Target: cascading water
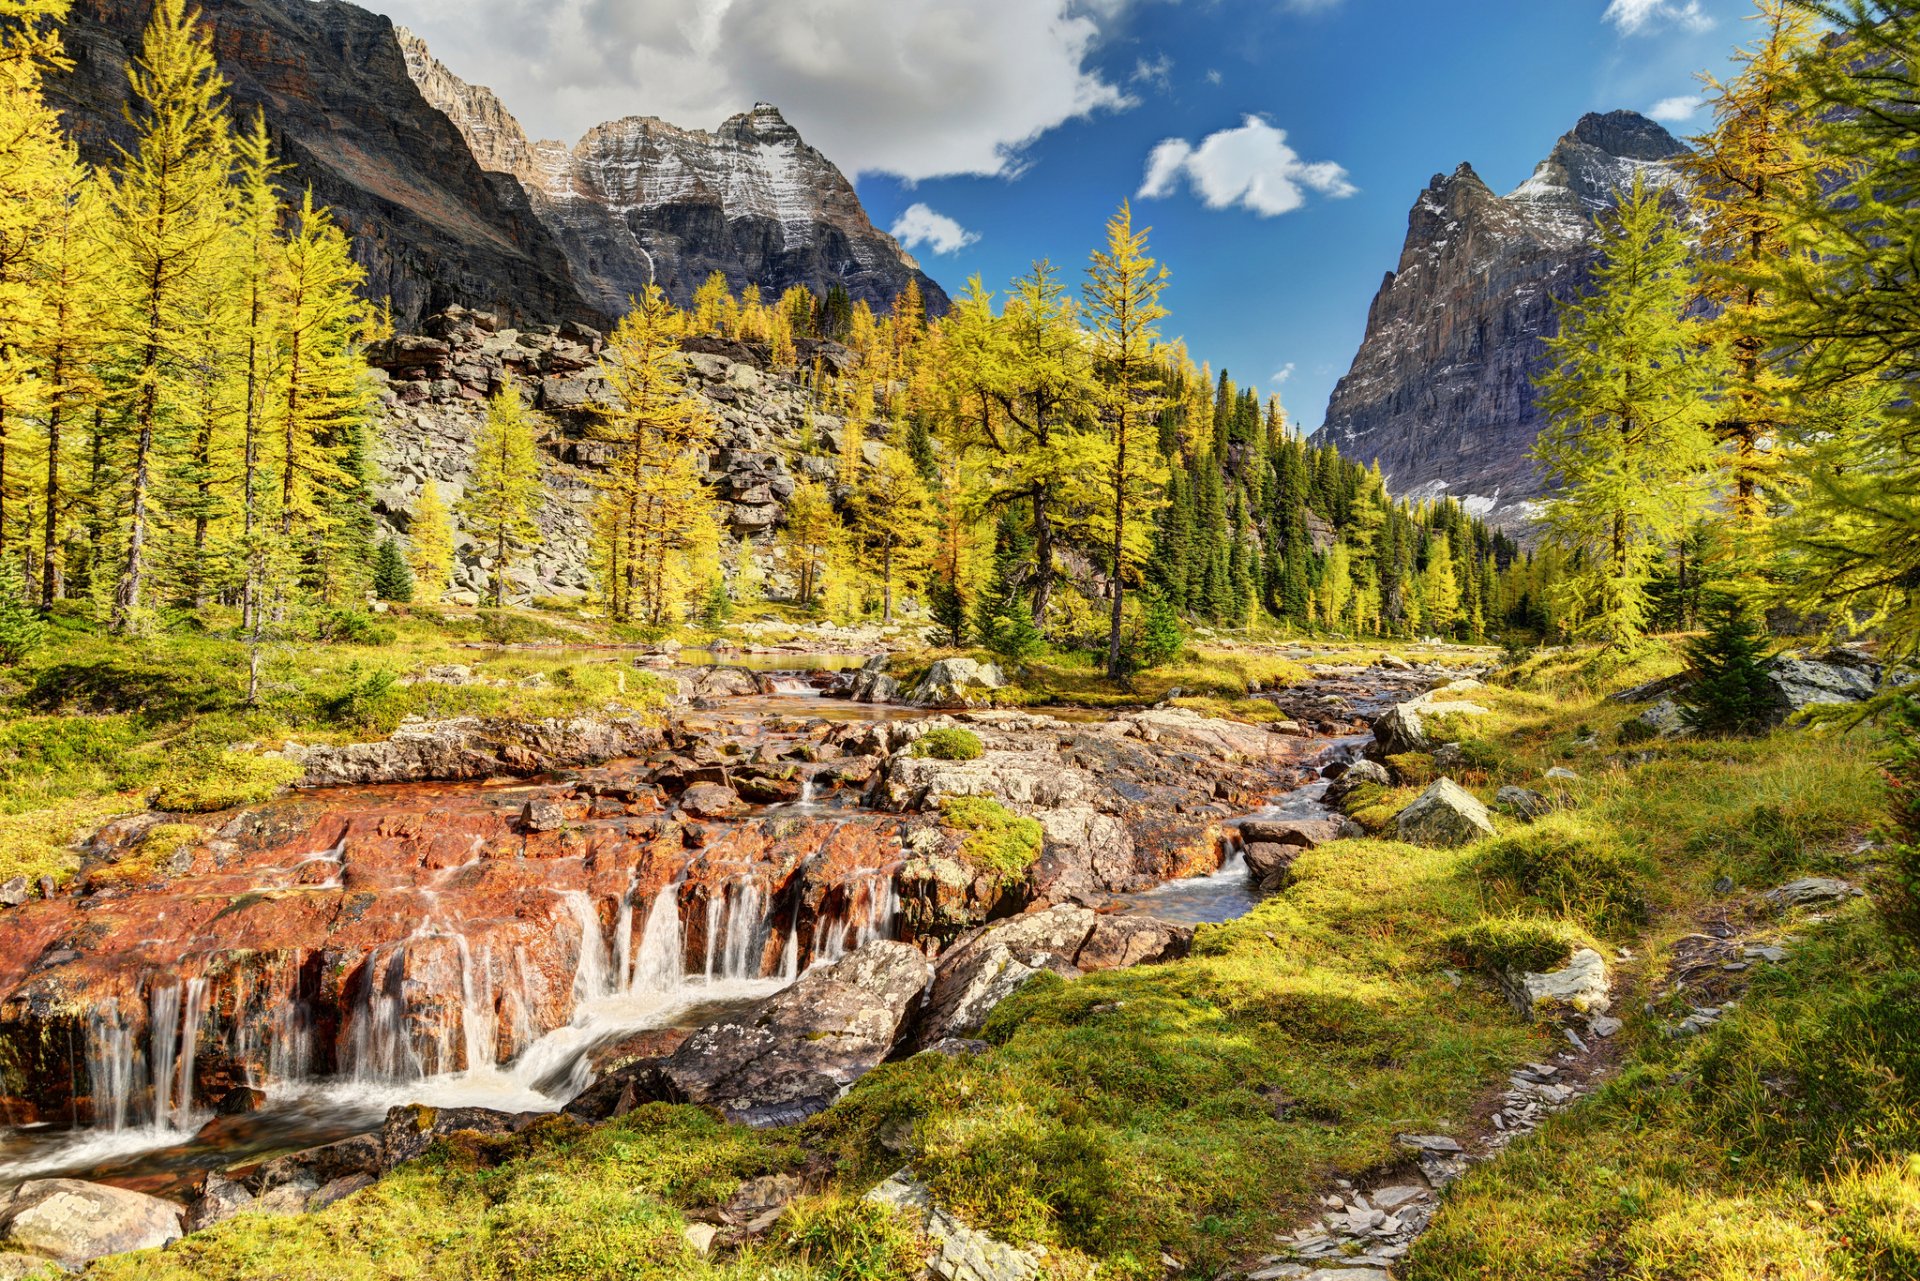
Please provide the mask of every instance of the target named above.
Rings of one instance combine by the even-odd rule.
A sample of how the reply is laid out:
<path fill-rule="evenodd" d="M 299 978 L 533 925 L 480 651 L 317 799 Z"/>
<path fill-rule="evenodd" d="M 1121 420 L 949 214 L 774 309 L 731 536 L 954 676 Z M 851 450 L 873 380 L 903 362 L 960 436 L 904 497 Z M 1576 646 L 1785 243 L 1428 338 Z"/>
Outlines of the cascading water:
<path fill-rule="evenodd" d="M 871 942 L 895 937 L 901 907 L 893 868 L 882 871 L 865 873 L 847 884 L 842 893 L 843 909 L 838 915 L 823 916 L 816 926 L 812 964 L 830 963 Z"/>

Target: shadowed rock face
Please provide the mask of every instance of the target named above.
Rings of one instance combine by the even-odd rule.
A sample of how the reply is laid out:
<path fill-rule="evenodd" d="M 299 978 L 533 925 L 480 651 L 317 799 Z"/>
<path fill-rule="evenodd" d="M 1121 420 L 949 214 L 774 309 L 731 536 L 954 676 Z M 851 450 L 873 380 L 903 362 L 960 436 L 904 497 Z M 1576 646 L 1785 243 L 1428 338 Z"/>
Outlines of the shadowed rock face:
<path fill-rule="evenodd" d="M 649 117 L 629 117 L 597 126 L 573 147 L 554 141 L 532 141 L 490 89 L 466 83 L 437 60 L 418 36 L 400 33 L 408 67 L 424 95 L 457 125 L 482 168 L 516 182 L 561 245 L 587 298 L 603 310 L 617 315 L 651 280 L 684 305 L 709 275 L 719 270 L 736 292 L 752 284 L 771 295 L 802 284 L 823 295 L 834 284 L 884 310 L 912 282 L 917 282 L 931 314 L 944 313 L 948 298 L 890 236 L 873 226 L 847 178 L 767 103 L 730 118 L 714 132 L 686 129 Z"/>
<path fill-rule="evenodd" d="M 368 271 L 368 296 L 392 299 L 395 320 L 403 330 L 455 301 L 540 320 L 595 319 L 572 280 L 565 256 L 515 184 L 494 182 L 474 161 L 457 130 L 424 99 L 409 77 L 390 20 L 350 4 L 304 0 L 200 0 L 239 121 L 263 109 L 276 144 L 294 168 L 285 185 L 291 193 L 307 185 L 354 237 L 356 254 Z M 121 112 L 128 96 L 126 72 L 152 8 L 145 0 L 79 0 L 64 31 L 74 69 L 54 82 L 52 94 L 88 160 L 107 163 L 132 136 Z"/>
<path fill-rule="evenodd" d="M 1528 454 L 1544 423 L 1536 407 L 1534 381 L 1544 369 L 1544 341 L 1558 330 L 1554 303 L 1584 291 L 1595 260 L 1593 222 L 1638 175 L 1656 187 L 1675 188 L 1686 147 L 1657 124 L 1628 111 L 1585 116 L 1523 185 L 1505 196 L 1496 195 L 1467 163 L 1433 179 L 1414 204 L 1399 266 L 1386 277 L 1370 308 L 1366 335 L 1349 374 L 1336 386 L 1318 440 L 1361 462 L 1377 460 L 1395 494 L 1417 497 L 1453 496 L 1499 526 L 1522 528 L 1545 487 Z"/>

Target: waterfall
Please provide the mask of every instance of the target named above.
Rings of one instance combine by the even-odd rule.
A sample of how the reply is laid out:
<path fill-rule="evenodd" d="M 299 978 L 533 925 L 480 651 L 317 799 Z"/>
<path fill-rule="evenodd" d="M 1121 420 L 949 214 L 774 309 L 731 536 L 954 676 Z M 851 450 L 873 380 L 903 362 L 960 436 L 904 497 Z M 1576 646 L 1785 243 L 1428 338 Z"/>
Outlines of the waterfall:
<path fill-rule="evenodd" d="M 425 1072 L 408 1034 L 404 993 L 406 941 L 372 952 L 365 963 L 362 997 L 353 1022 L 351 1077 L 358 1082 L 370 1084 L 416 1079 Z"/>
<path fill-rule="evenodd" d="M 147 1052 L 142 1059 L 132 1023 L 121 1014 L 117 1000 L 111 1000 L 90 1016 L 88 1030 L 88 1067 L 96 1127 L 119 1133 L 136 1123 L 158 1131 L 183 1132 L 194 1128 L 193 1099 L 198 1042 L 208 1003 L 208 984 L 203 977 L 180 983 L 155 984 L 149 991 Z M 136 1116 L 135 1097 L 145 1086 L 149 1100 Z"/>
<path fill-rule="evenodd" d="M 673 882 L 663 888 L 655 898 L 644 924 L 639 949 L 634 958 L 627 990 L 631 993 L 654 993 L 663 994 L 677 990 L 684 985 L 684 938 L 679 909 L 680 882 Z"/>
<path fill-rule="evenodd" d="M 1245 838 L 1240 828 L 1228 828 L 1222 835 L 1222 856 L 1218 875 L 1246 875 L 1246 863 Z"/>
<path fill-rule="evenodd" d="M 135 1078 L 135 1046 L 130 1024 L 121 1015 L 117 1000 L 111 1000 L 90 1015 L 88 1033 L 88 1064 L 96 1125 L 118 1132 L 126 1128 Z"/>
<path fill-rule="evenodd" d="M 613 991 L 623 993 L 631 990 L 633 957 L 632 944 L 633 912 L 633 897 L 637 882 L 637 868 L 629 872 L 628 886 L 621 899 L 616 921 L 612 955 L 613 966 L 612 987 Z"/>
<path fill-rule="evenodd" d="M 493 997 L 490 949 L 482 948 L 476 968 L 468 942 L 463 935 L 456 935 L 461 966 L 462 1003 L 461 1018 L 465 1070 L 470 1071 L 493 1067 L 497 1060 L 498 1026 Z"/>
<path fill-rule="evenodd" d="M 895 937 L 900 910 L 900 901 L 893 869 L 880 872 L 865 872 L 846 884 L 842 892 L 844 908 L 838 916 L 822 916 L 816 927 L 812 964 L 830 963 L 871 942 Z"/>
<path fill-rule="evenodd" d="M 598 913 L 588 895 L 582 891 L 568 891 L 562 895 L 582 929 L 574 982 L 573 999 L 575 1010 L 592 1001 L 611 994 L 614 989 L 609 971 L 607 946 Z"/>
<path fill-rule="evenodd" d="M 732 887 L 726 920 L 726 941 L 719 977 L 724 980 L 754 979 L 760 977 L 763 949 L 763 910 L 764 892 L 757 881 L 748 878 Z M 710 937 L 710 949 L 715 945 Z"/>

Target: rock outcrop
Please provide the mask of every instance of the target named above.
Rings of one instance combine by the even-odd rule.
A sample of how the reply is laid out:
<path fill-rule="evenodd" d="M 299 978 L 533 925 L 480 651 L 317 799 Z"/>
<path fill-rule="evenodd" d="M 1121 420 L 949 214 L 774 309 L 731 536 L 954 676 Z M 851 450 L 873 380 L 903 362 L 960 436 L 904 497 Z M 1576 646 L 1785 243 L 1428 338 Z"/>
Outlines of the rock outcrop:
<path fill-rule="evenodd" d="M 1450 779 L 1440 778 L 1394 820 L 1397 839 L 1414 844 L 1431 847 L 1457 847 L 1497 834 L 1489 813 L 1478 799 Z"/>
<path fill-rule="evenodd" d="M 46 1259 L 69 1271 L 108 1255 L 163 1246 L 181 1237 L 182 1208 L 174 1203 L 127 1189 L 69 1179 L 42 1179 L 23 1183 L 0 1200 L 0 1222 L 4 1223 L 4 1243 L 9 1249 Z"/>
<path fill-rule="evenodd" d="M 1595 259 L 1592 223 L 1637 176 L 1661 188 L 1675 188 L 1685 146 L 1657 124 L 1628 111 L 1586 115 L 1524 184 L 1504 197 L 1491 190 L 1469 164 L 1434 179 L 1413 205 L 1400 265 L 1387 276 L 1369 311 L 1366 336 L 1350 371 L 1337 385 L 1317 439 L 1359 462 L 1378 461 L 1393 492 L 1404 497 L 1453 496 L 1494 524 L 1524 526 L 1544 488 L 1529 453 L 1543 422 L 1535 402 L 1534 378 L 1543 370 L 1544 340 L 1557 331 L 1555 302 L 1583 291 Z"/>
<path fill-rule="evenodd" d="M 850 182 L 822 153 L 808 146 L 774 106 L 762 103 L 727 120 L 711 133 L 637 115 L 598 125 L 572 147 L 558 141 L 532 141 L 491 90 L 465 82 L 439 62 L 416 35 L 400 32 L 408 69 L 423 94 L 459 128 L 480 167 L 518 187 L 563 249 L 586 299 L 606 313 L 617 314 L 652 282 L 684 306 L 712 272 L 721 272 L 736 293 L 753 284 L 772 297 L 797 284 L 822 295 L 835 285 L 885 311 L 911 282 L 934 315 L 948 306 L 946 294 L 890 236 L 873 226 Z"/>
<path fill-rule="evenodd" d="M 285 189 L 310 188 L 354 239 L 354 252 L 368 272 L 367 297 L 390 300 L 397 325 L 409 328 L 455 301 L 537 321 L 594 320 L 599 313 L 581 294 L 561 247 L 516 185 L 493 182 L 471 156 L 458 130 L 415 87 L 389 19 L 340 0 L 199 0 L 238 120 L 263 109 L 280 155 L 294 167 Z M 54 79 L 50 92 L 89 162 L 107 163 L 132 136 L 122 112 L 129 92 L 126 70 L 153 7 L 144 0 L 79 0 L 63 30 L 74 69 Z"/>

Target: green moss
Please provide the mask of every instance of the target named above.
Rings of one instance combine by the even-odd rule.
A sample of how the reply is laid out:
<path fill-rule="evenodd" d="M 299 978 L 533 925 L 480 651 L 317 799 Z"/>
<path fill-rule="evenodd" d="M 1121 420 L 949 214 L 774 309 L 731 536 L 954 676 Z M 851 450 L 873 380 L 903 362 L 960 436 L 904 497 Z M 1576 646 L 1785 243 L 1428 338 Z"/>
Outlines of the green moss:
<path fill-rule="evenodd" d="M 968 761 L 980 758 L 985 753 L 981 740 L 971 730 L 955 727 L 944 727 L 930 730 L 914 743 L 912 750 L 913 756 L 948 761 Z"/>
<path fill-rule="evenodd" d="M 1003 883 L 1015 881 L 1025 876 L 1041 852 L 1045 833 L 1037 821 L 1016 816 L 992 799 L 976 797 L 953 797 L 942 802 L 941 813 L 944 824 L 966 834 L 960 856 L 976 870 L 996 875 Z"/>
<path fill-rule="evenodd" d="M 892 1210 L 854 1197 L 808 1198 L 789 1206 L 776 1227 L 778 1243 L 803 1265 L 819 1268 L 821 1274 L 839 1281 L 879 1281 L 916 1274 L 922 1269 L 929 1250 L 924 1238 Z"/>
<path fill-rule="evenodd" d="M 1424 787 L 1432 783 L 1438 776 L 1434 756 L 1424 753 L 1405 753 L 1385 758 L 1385 763 L 1398 783 L 1404 786 Z"/>
<path fill-rule="evenodd" d="M 1443 934 L 1440 940 L 1441 949 L 1454 963 L 1495 976 L 1510 970 L 1542 972 L 1564 965 L 1575 949 L 1587 943 L 1579 930 L 1563 921 L 1538 917 L 1503 916 L 1486 917 Z"/>
<path fill-rule="evenodd" d="M 211 812 L 263 801 L 302 776 L 302 768 L 290 760 L 263 757 L 241 752 L 222 751 L 198 764 L 184 764 L 162 778 L 153 799 L 155 807 L 166 811 L 188 813 Z"/>

